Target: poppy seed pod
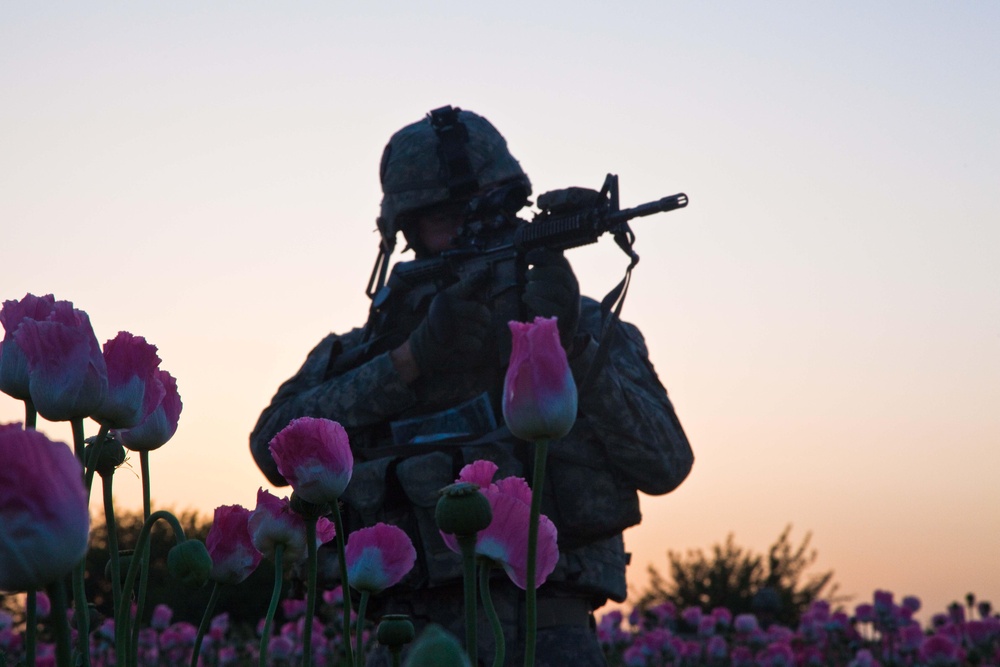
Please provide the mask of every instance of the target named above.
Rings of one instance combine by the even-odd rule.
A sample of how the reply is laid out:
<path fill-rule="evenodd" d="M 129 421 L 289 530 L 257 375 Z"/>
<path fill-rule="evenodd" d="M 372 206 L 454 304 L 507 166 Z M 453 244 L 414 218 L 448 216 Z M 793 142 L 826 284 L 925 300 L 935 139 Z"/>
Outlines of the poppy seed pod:
<path fill-rule="evenodd" d="M 398 651 L 402 646 L 412 641 L 415 636 L 415 628 L 408 616 L 403 614 L 391 614 L 383 616 L 377 627 L 376 635 L 379 643 L 394 651 Z"/>
<path fill-rule="evenodd" d="M 330 503 L 316 504 L 305 499 L 297 492 L 294 490 L 289 499 L 290 506 L 293 511 L 302 516 L 308 518 L 317 518 L 327 516 L 332 510 Z"/>
<path fill-rule="evenodd" d="M 126 456 L 124 447 L 112 433 L 105 435 L 105 439 L 101 444 L 95 458 L 93 451 L 97 440 L 96 436 L 86 439 L 85 459 L 88 463 L 88 467 L 92 467 L 102 478 L 114 474 L 115 470 L 124 463 Z"/>
<path fill-rule="evenodd" d="M 455 637 L 436 624 L 430 624 L 424 630 L 412 648 L 405 662 L 405 667 L 417 667 L 425 665 L 433 665 L 437 667 L 469 667 L 470 663 L 468 657 Z"/>
<path fill-rule="evenodd" d="M 440 531 L 461 536 L 473 536 L 490 525 L 493 517 L 490 503 L 475 484 L 464 482 L 457 482 L 442 489 L 435 510 L 435 521 Z"/>
<path fill-rule="evenodd" d="M 169 572 L 184 583 L 193 586 L 203 586 L 209 579 L 212 568 L 212 560 L 204 543 L 198 540 L 190 539 L 174 546 L 168 553 L 167 563 Z"/>

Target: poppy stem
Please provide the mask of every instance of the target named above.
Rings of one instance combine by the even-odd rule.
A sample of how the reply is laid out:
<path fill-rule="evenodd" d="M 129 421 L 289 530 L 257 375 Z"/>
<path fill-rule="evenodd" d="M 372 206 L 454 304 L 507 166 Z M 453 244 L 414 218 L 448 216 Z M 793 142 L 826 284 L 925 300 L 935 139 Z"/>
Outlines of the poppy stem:
<path fill-rule="evenodd" d="M 339 505 L 339 502 L 334 502 L 332 506 L 335 524 L 337 545 L 343 597 L 343 640 L 346 656 L 346 663 L 352 666 L 355 662 L 352 648 L 350 619 L 351 615 L 351 601 L 345 551 L 344 527 Z M 363 622 L 359 617 L 359 623 Z"/>
<path fill-rule="evenodd" d="M 358 622 L 356 630 L 356 667 L 362 667 L 364 661 L 363 640 L 363 633 L 365 622 L 365 615 L 368 602 L 370 595 L 370 591 L 361 591 L 358 615 Z"/>
<path fill-rule="evenodd" d="M 83 557 L 73 571 L 73 600 L 76 625 L 78 632 L 78 648 L 83 667 L 90 667 L 89 633 L 89 606 L 87 602 L 85 585 L 86 567 L 86 557 Z M 85 462 L 85 438 L 83 422 L 83 418 L 75 418 L 70 420 L 74 444 L 74 452 L 82 466 Z"/>
<path fill-rule="evenodd" d="M 275 580 L 270 603 L 267 613 L 261 637 L 259 667 L 267 667 L 267 656 L 271 632 L 273 621 L 281 595 L 281 591 L 283 579 L 283 555 L 285 544 L 278 543 L 275 547 L 274 557 L 275 561 Z"/>
<path fill-rule="evenodd" d="M 307 576 L 306 607 L 305 622 L 303 630 L 303 658 L 302 663 L 303 667 L 312 667 L 312 629 L 315 613 L 318 571 L 317 537 L 316 537 L 318 517 L 310 514 L 304 516 L 308 559 L 307 564 Z"/>
<path fill-rule="evenodd" d="M 537 575 L 537 553 L 538 531 L 542 497 L 542 488 L 545 476 L 545 469 L 549 439 L 540 439 L 535 442 L 535 457 L 532 484 L 532 497 L 529 522 L 526 587 L 526 628 L 525 651 L 525 667 L 533 667 L 537 637 Z"/>
<path fill-rule="evenodd" d="M 24 399 L 25 409 L 25 426 L 29 429 L 35 429 L 37 422 L 37 411 L 35 410 L 33 402 L 29 399 Z"/>
<path fill-rule="evenodd" d="M 85 476 L 84 479 L 88 500 L 89 501 L 92 487 L 93 477 L 96 471 L 96 467 L 100 457 L 102 447 L 103 448 L 109 432 L 109 428 L 105 426 L 101 426 L 98 434 L 92 445 L 89 448 L 89 454 L 86 454 L 87 448 L 85 452 L 86 463 L 84 472 Z"/>
<path fill-rule="evenodd" d="M 70 667 L 71 663 L 70 630 L 66 611 L 67 607 L 67 597 L 64 579 L 58 578 L 46 587 L 51 601 L 50 619 L 52 623 L 56 647 L 56 664 L 60 667 Z"/>
<path fill-rule="evenodd" d="M 112 492 L 113 474 L 102 476 L 103 499 L 107 536 L 107 540 L 112 580 L 113 606 L 113 613 L 116 620 L 123 608 L 120 557 Z"/>
<path fill-rule="evenodd" d="M 148 548 L 142 553 L 140 579 L 136 610 L 135 622 L 132 630 L 130 646 L 128 657 L 133 660 L 130 664 L 134 667 L 138 667 L 138 643 L 141 621 L 144 611 L 150 568 L 150 552 Z M 149 453 L 146 449 L 139 452 L 142 483 L 144 521 L 149 522 L 151 516 L 151 488 L 149 458 Z M 183 530 L 180 529 L 181 541 L 185 539 L 183 535 Z M 176 518 L 170 515 L 174 520 L 176 524 Z"/>
<path fill-rule="evenodd" d="M 505 639 L 500 621 L 493 603 L 490 588 L 490 573 L 493 565 L 487 560 L 482 560 L 479 566 L 479 589 L 485 612 L 493 632 L 495 644 L 495 655 L 492 667 L 503 667 L 505 659 Z"/>
<path fill-rule="evenodd" d="M 471 535 L 457 535 L 456 538 L 461 550 L 463 567 L 463 578 L 465 617 L 466 651 L 471 664 L 477 664 L 478 645 L 477 638 L 477 602 L 475 564 L 475 556 L 476 534 Z"/>
<path fill-rule="evenodd" d="M 25 634 L 25 663 L 26 667 L 34 667 L 35 663 L 37 632 L 37 593 L 34 589 L 27 591 L 26 605 Z"/>
<path fill-rule="evenodd" d="M 200 651 L 204 636 L 210 624 L 213 612 L 219 598 L 221 586 L 220 582 L 214 582 L 213 588 L 199 627 L 194 646 L 191 663 L 191 667 L 197 667 Z"/>
<path fill-rule="evenodd" d="M 131 592 L 134 588 L 138 565 L 144 552 L 148 560 L 148 545 L 151 528 L 156 521 L 162 518 L 170 524 L 173 530 L 176 543 L 182 543 L 187 539 L 176 517 L 169 512 L 162 510 L 154 513 L 144 522 L 136 541 L 135 549 L 130 560 L 122 592 Z M 129 653 L 130 621 L 134 620 L 136 636 L 138 634 L 139 618 L 132 619 L 128 610 L 123 610 L 120 618 L 115 618 L 116 652 L 119 664 L 126 664 L 127 660 L 133 657 Z M 137 649 L 137 639 L 135 643 Z"/>

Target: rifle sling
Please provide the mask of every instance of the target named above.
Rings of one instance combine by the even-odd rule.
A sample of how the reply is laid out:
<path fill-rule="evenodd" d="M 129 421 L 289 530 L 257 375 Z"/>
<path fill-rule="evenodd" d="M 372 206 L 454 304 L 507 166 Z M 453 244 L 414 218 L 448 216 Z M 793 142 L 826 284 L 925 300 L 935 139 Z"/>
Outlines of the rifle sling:
<path fill-rule="evenodd" d="M 609 356 L 620 315 L 630 282 L 633 269 L 639 260 L 639 256 L 635 253 L 632 247 L 634 235 L 625 223 L 624 228 L 615 234 L 615 240 L 622 249 L 630 258 L 630 263 L 626 270 L 623 279 L 601 300 L 601 308 L 602 318 L 600 339 L 598 343 L 598 349 L 590 366 L 584 378 L 578 388 L 578 393 L 582 395 L 588 390 Z"/>

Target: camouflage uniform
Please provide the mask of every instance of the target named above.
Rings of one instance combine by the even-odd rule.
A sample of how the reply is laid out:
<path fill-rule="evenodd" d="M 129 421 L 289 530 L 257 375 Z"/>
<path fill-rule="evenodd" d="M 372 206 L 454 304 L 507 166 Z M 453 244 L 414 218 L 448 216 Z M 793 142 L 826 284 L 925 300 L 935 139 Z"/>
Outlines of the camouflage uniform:
<path fill-rule="evenodd" d="M 511 438 L 498 442 L 402 457 L 379 457 L 378 448 L 392 445 L 390 422 L 438 411 L 488 390 L 497 416 L 503 378 L 499 366 L 408 384 L 401 382 L 387 352 L 337 377 L 326 377 L 332 353 L 350 350 L 361 338 L 360 328 L 343 335 L 329 335 L 312 350 L 299 372 L 282 385 L 251 434 L 251 447 L 259 466 L 273 483 L 284 483 L 266 451 L 271 437 L 293 419 L 303 416 L 326 417 L 340 422 L 348 432 L 358 460 L 345 499 L 351 529 L 384 521 L 405 527 L 418 549 L 418 562 L 413 572 L 387 596 L 381 611 L 376 600 L 371 607 L 379 613 L 410 613 L 417 624 L 432 618 L 461 636 L 462 603 L 460 559 L 442 544 L 432 517 L 439 489 L 455 480 L 462 465 L 477 459 L 492 459 L 499 467 L 497 478 L 515 475 L 531 479 L 526 444 Z M 559 532 L 560 559 L 554 572 L 539 590 L 539 598 L 583 600 L 587 609 L 595 609 L 610 599 L 621 602 L 627 595 L 625 573 L 629 557 L 624 549 L 622 530 L 641 521 L 636 490 L 659 495 L 674 489 L 688 474 L 694 457 L 670 401 L 653 368 L 640 331 L 624 321 L 618 327 L 607 362 L 579 398 L 579 418 L 568 436 L 551 444 L 541 510 L 555 522 Z M 596 351 L 600 327 L 600 307 L 594 300 L 583 298 L 580 328 L 590 339 L 569 362 L 576 381 L 581 383 Z M 560 646 L 559 637 L 565 637 L 567 650 L 579 652 L 581 644 L 576 632 L 551 632 L 540 612 L 539 664 L 544 664 L 541 646 Z M 505 585 L 508 611 L 504 621 L 511 633 L 508 654 L 513 655 L 519 609 L 513 587 Z M 552 613 L 554 626 L 570 627 L 575 620 L 571 611 L 565 620 Z M 480 646 L 488 665 L 492 642 L 480 639 Z M 480 637 L 492 638 L 485 624 Z M 506 594 L 495 594 L 498 608 Z M 551 664 L 567 664 L 560 657 Z"/>
<path fill-rule="evenodd" d="M 498 465 L 497 479 L 513 475 L 531 479 L 533 456 L 529 445 L 493 428 L 502 421 L 500 407 L 505 369 L 499 364 L 499 353 L 483 354 L 483 363 L 456 371 L 421 374 L 411 385 L 402 380 L 387 351 L 346 371 L 335 370 L 337 361 L 362 345 L 364 330 L 356 329 L 344 335 L 329 334 L 310 353 L 300 370 L 280 387 L 251 434 L 251 452 L 270 482 L 285 485 L 268 452 L 269 441 L 293 419 L 307 415 L 338 420 L 349 434 L 356 461 L 352 479 L 343 497 L 348 531 L 381 521 L 402 527 L 413 540 L 418 556 L 415 568 L 400 584 L 369 602 L 372 619 L 387 613 L 408 613 L 419 632 L 428 621 L 437 622 L 461 638 L 464 631 L 461 559 L 443 544 L 433 518 L 439 490 L 454 481 L 464 464 L 487 458 Z M 587 386 L 580 386 L 577 421 L 568 435 L 550 445 L 541 509 L 557 526 L 560 556 L 555 570 L 539 590 L 537 665 L 601 665 L 605 663 L 594 630 L 592 611 L 610 599 L 621 602 L 626 598 L 624 529 L 641 521 L 637 492 L 667 494 L 684 480 L 692 466 L 692 452 L 671 403 L 650 362 L 642 335 L 633 325 L 616 323 L 606 361 Z M 416 123 L 395 134 L 382 159 L 383 200 L 379 224 L 386 258 L 390 252 L 404 208 L 448 200 L 465 181 L 436 176 L 435 136 L 425 123 Z M 459 116 L 470 137 L 464 150 L 477 188 L 492 183 L 520 183 L 526 198 L 531 186 L 498 132 L 483 118 L 462 110 Z M 506 634 L 508 663 L 523 662 L 523 594 L 500 571 L 493 579 L 493 599 Z M 576 335 L 568 347 L 572 372 L 579 387 L 598 352 L 602 318 L 599 303 L 582 297 Z M 474 445 L 457 442 L 399 446 L 412 437 L 456 432 L 473 433 Z M 479 634 L 480 660 L 491 665 L 494 647 L 490 626 L 481 618 Z M 400 326 L 406 334 L 422 321 L 425 313 L 412 313 Z M 376 654 L 368 664 L 389 664 L 386 654 Z"/>

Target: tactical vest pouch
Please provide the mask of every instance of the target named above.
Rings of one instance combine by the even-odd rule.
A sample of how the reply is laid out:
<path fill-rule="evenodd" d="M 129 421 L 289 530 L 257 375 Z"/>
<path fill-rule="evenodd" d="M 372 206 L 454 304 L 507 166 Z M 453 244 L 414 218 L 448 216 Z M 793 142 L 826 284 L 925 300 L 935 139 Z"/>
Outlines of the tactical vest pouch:
<path fill-rule="evenodd" d="M 627 588 L 625 576 L 626 568 L 631 558 L 624 550 L 623 538 L 620 534 L 608 539 L 597 541 L 561 554 L 559 564 L 553 576 L 571 585 L 575 593 L 590 593 L 599 599 L 605 597 L 622 603 L 627 597 Z"/>
<path fill-rule="evenodd" d="M 638 494 L 634 486 L 625 481 L 607 459 L 600 444 L 591 437 L 574 438 L 566 447 L 560 447 L 561 442 L 555 441 L 549 455 L 545 496 L 556 505 L 556 517 L 551 517 L 559 528 L 559 546 L 569 548 L 618 535 L 624 530 L 639 523 L 641 519 Z"/>
<path fill-rule="evenodd" d="M 384 519 L 383 509 L 386 503 L 387 471 L 393 460 L 390 456 L 383 458 L 355 463 L 351 480 L 342 496 L 342 500 L 359 516 L 363 526 L 370 526 Z"/>
<path fill-rule="evenodd" d="M 444 544 L 434 518 L 435 510 L 441 489 L 454 482 L 455 474 L 452 456 L 441 451 L 402 459 L 396 467 L 396 476 L 403 491 L 412 504 L 412 510 L 415 516 L 419 543 L 414 545 L 426 567 L 429 584 L 433 586 L 460 580 L 462 576 L 461 556 L 453 552 Z"/>

